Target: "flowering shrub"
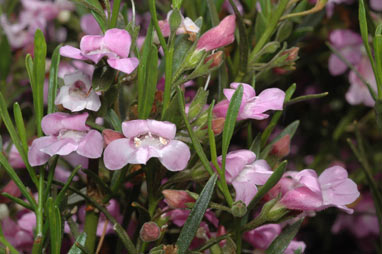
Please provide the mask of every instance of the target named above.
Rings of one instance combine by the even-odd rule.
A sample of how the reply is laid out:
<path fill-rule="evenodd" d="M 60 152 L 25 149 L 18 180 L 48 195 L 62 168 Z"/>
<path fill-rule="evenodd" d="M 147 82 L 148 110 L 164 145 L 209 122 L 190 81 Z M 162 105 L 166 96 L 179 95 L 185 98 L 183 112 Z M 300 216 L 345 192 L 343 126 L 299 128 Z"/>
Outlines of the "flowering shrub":
<path fill-rule="evenodd" d="M 382 192 L 380 187 L 382 158 L 382 0 L 145 0 L 126 1 L 116 0 L 0 0 L 0 174 L 0 253 L 130 253 L 172 254 L 201 253 L 311 254 L 326 253 L 382 253 Z"/>

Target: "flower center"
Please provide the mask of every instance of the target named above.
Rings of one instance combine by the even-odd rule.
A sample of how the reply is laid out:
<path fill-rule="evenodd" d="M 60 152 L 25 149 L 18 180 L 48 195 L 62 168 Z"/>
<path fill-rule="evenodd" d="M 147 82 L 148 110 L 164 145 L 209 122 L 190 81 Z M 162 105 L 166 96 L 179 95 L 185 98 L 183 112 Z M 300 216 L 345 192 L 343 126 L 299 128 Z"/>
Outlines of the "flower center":
<path fill-rule="evenodd" d="M 75 141 L 75 142 L 79 142 L 86 134 L 86 132 L 73 130 L 60 130 L 58 137 L 58 139 L 65 139 L 69 138 Z"/>
<path fill-rule="evenodd" d="M 144 146 L 142 147 L 153 146 L 159 148 L 161 148 L 166 145 L 168 144 L 169 140 L 166 139 L 160 136 L 156 136 L 151 134 L 151 132 L 148 132 L 148 134 L 142 135 L 138 137 L 134 137 L 134 141 L 135 147 L 137 147 Z"/>
<path fill-rule="evenodd" d="M 79 97 L 82 98 L 87 98 L 89 94 L 91 88 L 89 89 L 88 90 L 86 85 L 83 81 L 79 80 L 76 80 L 72 85 L 69 90 L 69 93 L 73 96 Z"/>

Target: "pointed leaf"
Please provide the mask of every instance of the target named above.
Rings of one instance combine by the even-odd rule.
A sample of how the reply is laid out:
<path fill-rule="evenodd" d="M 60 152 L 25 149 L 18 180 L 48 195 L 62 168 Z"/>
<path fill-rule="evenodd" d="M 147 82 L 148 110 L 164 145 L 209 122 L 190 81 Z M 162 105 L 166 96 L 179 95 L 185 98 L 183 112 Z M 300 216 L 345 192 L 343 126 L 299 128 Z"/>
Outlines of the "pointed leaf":
<path fill-rule="evenodd" d="M 213 194 L 215 185 L 217 180 L 217 174 L 212 175 L 207 183 L 203 189 L 193 208 L 184 225 L 181 231 L 178 239 L 176 244 L 177 244 L 179 252 L 177 253 L 181 254 L 185 254 L 194 237 L 207 208 Z"/>
<path fill-rule="evenodd" d="M 58 83 L 58 71 L 60 60 L 60 54 L 59 52 L 61 45 L 58 45 L 55 49 L 53 53 L 52 58 L 50 69 L 49 79 L 48 98 L 48 114 L 54 113 L 56 111 L 55 102 L 56 97 L 57 93 Z"/>
<path fill-rule="evenodd" d="M 72 246 L 68 253 L 69 254 L 84 254 L 84 253 L 78 246 L 78 245 L 85 246 L 85 244 L 87 236 L 85 232 L 82 232 L 77 238 L 75 242 Z"/>
<path fill-rule="evenodd" d="M 268 248 L 265 253 L 268 254 L 277 254 L 284 253 L 284 251 L 288 246 L 289 244 L 296 235 L 298 232 L 301 225 L 304 219 L 300 219 L 300 220 L 291 225 L 287 226 L 282 232 L 272 243 Z"/>
<path fill-rule="evenodd" d="M 0 50 L 1 54 L 0 61 L 0 80 L 5 81 L 9 73 L 11 64 L 12 62 L 12 54 L 10 46 L 7 38 L 6 35 L 2 35 L 0 41 Z"/>

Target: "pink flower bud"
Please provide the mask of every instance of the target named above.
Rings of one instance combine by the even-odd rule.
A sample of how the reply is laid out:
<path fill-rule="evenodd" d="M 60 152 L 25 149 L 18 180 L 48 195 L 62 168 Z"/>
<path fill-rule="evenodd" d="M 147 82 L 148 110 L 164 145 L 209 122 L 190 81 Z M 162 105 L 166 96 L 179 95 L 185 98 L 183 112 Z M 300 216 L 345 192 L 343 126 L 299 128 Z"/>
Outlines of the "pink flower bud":
<path fill-rule="evenodd" d="M 223 130 L 224 128 L 225 118 L 219 117 L 220 118 L 213 119 L 212 122 L 212 129 L 215 135 L 216 135 L 220 134 Z"/>
<path fill-rule="evenodd" d="M 226 17 L 220 22 L 218 26 L 214 27 L 203 34 L 200 38 L 197 44 L 197 50 L 204 50 L 208 51 L 222 47 L 232 43 L 234 41 L 235 21 L 235 15 L 231 15 Z"/>
<path fill-rule="evenodd" d="M 284 136 L 279 140 L 273 144 L 272 148 L 271 153 L 278 157 L 282 158 L 288 155 L 290 151 L 290 134 L 289 136 L 288 134 Z"/>
<path fill-rule="evenodd" d="M 140 238 L 145 242 L 151 242 L 156 240 L 160 237 L 161 231 L 158 225 L 154 222 L 151 221 L 149 222 L 144 223 L 140 231 Z"/>
<path fill-rule="evenodd" d="M 172 208 L 187 208 L 186 203 L 191 203 L 195 202 L 195 199 L 190 196 L 186 191 L 178 190 L 163 190 L 162 192 L 165 198 L 165 202 Z"/>
<path fill-rule="evenodd" d="M 108 145 L 113 141 L 119 139 L 124 138 L 124 135 L 121 133 L 114 131 L 110 129 L 104 129 L 102 132 L 105 145 L 107 146 Z"/>
<path fill-rule="evenodd" d="M 221 64 L 222 60 L 223 51 L 219 51 L 215 53 L 210 55 L 211 56 L 206 57 L 205 61 L 203 62 L 206 63 L 211 60 L 212 60 L 212 61 L 209 67 L 210 69 L 218 66 Z"/>

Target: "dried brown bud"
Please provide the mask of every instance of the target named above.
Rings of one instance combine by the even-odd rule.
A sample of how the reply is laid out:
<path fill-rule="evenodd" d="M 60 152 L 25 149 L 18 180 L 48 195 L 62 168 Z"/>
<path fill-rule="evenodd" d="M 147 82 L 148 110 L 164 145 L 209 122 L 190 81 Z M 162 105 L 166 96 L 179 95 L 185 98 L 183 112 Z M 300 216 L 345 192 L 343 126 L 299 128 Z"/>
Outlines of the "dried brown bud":
<path fill-rule="evenodd" d="M 284 157 L 288 155 L 290 151 L 290 135 L 286 134 L 288 135 L 283 136 L 283 137 L 273 144 L 271 152 L 274 155 L 278 157 Z"/>
<path fill-rule="evenodd" d="M 187 208 L 186 203 L 191 203 L 195 202 L 195 199 L 190 196 L 186 191 L 178 190 L 163 190 L 162 192 L 165 198 L 166 203 L 172 208 Z"/>
<path fill-rule="evenodd" d="M 109 144 L 113 141 L 117 139 L 125 138 L 125 136 L 123 134 L 110 129 L 104 129 L 102 132 L 105 145 L 107 146 Z"/>
<path fill-rule="evenodd" d="M 159 239 L 161 232 L 160 227 L 154 222 L 151 221 L 149 222 L 144 223 L 140 231 L 140 238 L 145 242 L 151 242 L 156 240 Z"/>

